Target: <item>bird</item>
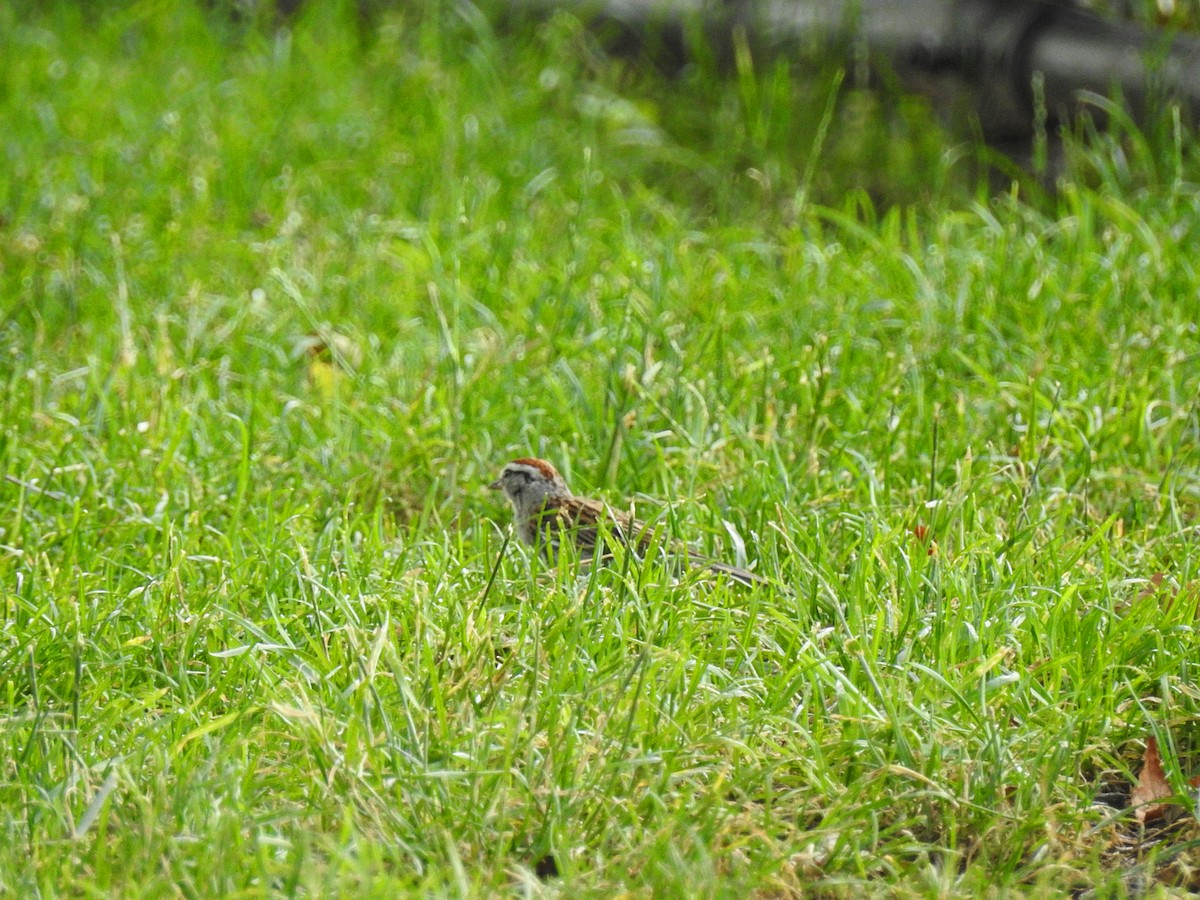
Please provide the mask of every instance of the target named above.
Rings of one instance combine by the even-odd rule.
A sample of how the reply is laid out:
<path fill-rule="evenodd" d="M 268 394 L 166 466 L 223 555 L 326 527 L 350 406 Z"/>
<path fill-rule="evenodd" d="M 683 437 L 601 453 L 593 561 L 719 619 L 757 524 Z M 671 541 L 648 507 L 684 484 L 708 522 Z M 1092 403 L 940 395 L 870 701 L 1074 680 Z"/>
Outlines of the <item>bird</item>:
<path fill-rule="evenodd" d="M 537 549 L 552 561 L 557 558 L 564 535 L 573 540 L 577 555 L 586 561 L 597 555 L 597 543 L 607 538 L 616 543 L 630 546 L 642 556 L 651 547 L 654 535 L 653 529 L 627 515 L 613 510 L 605 502 L 574 495 L 560 473 L 546 460 L 526 457 L 513 460 L 505 465 L 498 476 L 488 487 L 503 492 L 512 505 L 518 538 L 525 544 Z M 686 548 L 681 554 L 690 566 L 702 567 L 747 586 L 767 584 L 767 579 L 746 570 L 707 559 Z M 606 548 L 601 548 L 601 557 L 611 555 Z"/>

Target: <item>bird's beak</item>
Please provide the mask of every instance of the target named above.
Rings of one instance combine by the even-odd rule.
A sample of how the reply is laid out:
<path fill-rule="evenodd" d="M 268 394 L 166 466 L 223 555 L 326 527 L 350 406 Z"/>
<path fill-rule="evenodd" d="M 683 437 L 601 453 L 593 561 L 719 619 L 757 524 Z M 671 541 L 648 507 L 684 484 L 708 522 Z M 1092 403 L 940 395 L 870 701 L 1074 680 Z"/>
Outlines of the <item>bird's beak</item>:
<path fill-rule="evenodd" d="M 493 490 L 498 490 L 503 489 L 499 479 L 498 479 L 487 485 L 488 489 Z"/>

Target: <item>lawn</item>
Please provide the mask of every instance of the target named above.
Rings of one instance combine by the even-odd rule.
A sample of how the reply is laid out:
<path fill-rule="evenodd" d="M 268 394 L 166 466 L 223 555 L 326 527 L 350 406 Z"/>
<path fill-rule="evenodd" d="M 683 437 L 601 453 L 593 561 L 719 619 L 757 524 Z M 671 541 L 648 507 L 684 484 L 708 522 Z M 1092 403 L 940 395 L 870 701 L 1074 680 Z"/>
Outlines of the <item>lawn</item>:
<path fill-rule="evenodd" d="M 1078 130 L 1056 185 L 984 183 L 975 147 L 940 128 L 921 100 L 889 101 L 835 72 L 746 57 L 732 74 L 702 62 L 677 76 L 612 60 L 566 15 L 501 34 L 474 6 L 429 0 L 358 15 L 320 3 L 285 24 L 184 3 L 0 5 L 0 741 L 0 896 L 610 896 L 963 895 L 1195 887 L 1200 851 L 1188 778 L 1198 772 L 1200 512 L 1200 166 L 1193 135 L 1168 112 L 1148 129 Z M 752 590 L 627 556 L 607 566 L 551 565 L 509 538 L 510 510 L 486 485 L 510 458 L 549 458 L 577 490 L 635 510 L 711 557 L 752 567 L 772 583 Z M 1140 823 L 1127 798 L 1154 736 L 1181 818 Z"/>

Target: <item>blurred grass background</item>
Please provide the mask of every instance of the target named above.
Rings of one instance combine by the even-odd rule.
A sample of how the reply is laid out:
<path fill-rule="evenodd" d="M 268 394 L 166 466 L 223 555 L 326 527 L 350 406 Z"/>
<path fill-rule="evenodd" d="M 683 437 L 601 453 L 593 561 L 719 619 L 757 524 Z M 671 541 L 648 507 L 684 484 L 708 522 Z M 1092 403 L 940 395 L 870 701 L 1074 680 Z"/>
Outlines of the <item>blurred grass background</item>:
<path fill-rule="evenodd" d="M 0 93 L 6 164 L 0 171 L 0 468 L 0 892 L 103 895 L 694 894 L 1122 890 L 1137 876 L 1188 885 L 1189 839 L 1126 853 L 1128 815 L 1091 804 L 1104 785 L 1131 781 L 1146 737 L 1157 732 L 1180 788 L 1194 766 L 1198 467 L 1197 162 L 1191 132 L 1168 111 L 1151 128 L 1068 135 L 1067 167 L 1054 189 L 990 190 L 978 149 L 942 131 L 919 98 L 893 103 L 830 74 L 761 59 L 729 76 L 701 63 L 676 78 L 611 60 L 570 16 L 502 36 L 475 6 L 432 2 L 395 8 L 310 4 L 291 20 L 189 4 L 9 5 L 0 10 Z M 578 489 L 655 514 L 714 557 L 745 558 L 780 586 L 752 594 L 673 581 L 658 569 L 554 571 L 510 546 L 488 591 L 509 514 L 483 486 L 509 457 L 546 455 Z"/>

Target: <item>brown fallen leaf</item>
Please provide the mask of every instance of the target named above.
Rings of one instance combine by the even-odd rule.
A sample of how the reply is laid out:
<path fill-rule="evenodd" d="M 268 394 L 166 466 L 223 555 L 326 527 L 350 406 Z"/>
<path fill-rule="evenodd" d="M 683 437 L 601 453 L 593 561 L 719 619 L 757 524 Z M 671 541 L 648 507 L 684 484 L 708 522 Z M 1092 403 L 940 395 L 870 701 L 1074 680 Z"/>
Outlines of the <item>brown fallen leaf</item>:
<path fill-rule="evenodd" d="M 1178 590 L 1171 590 L 1169 585 L 1164 588 L 1165 573 L 1157 572 L 1150 575 L 1146 584 L 1136 597 L 1134 602 L 1148 601 L 1159 596 L 1164 615 L 1170 614 L 1178 603 L 1180 606 L 1180 611 L 1185 619 L 1200 620 L 1200 587 L 1194 582 L 1188 583 Z"/>
<path fill-rule="evenodd" d="M 1164 605 L 1164 615 L 1171 613 L 1177 603 L 1181 603 L 1180 612 L 1194 620 L 1200 620 L 1200 586 L 1195 582 L 1190 582 L 1168 599 Z"/>
<path fill-rule="evenodd" d="M 936 557 L 938 553 L 938 547 L 937 542 L 930 534 L 929 528 L 923 524 L 916 524 L 911 531 L 916 540 L 927 547 L 927 556 Z"/>
<path fill-rule="evenodd" d="M 1135 817 L 1140 824 L 1159 819 L 1165 815 L 1171 804 L 1163 802 L 1157 802 L 1174 796 L 1174 792 L 1167 780 L 1162 764 L 1156 737 L 1147 738 L 1146 749 L 1143 756 L 1143 767 L 1130 797 L 1130 805 L 1134 807 Z"/>
<path fill-rule="evenodd" d="M 1151 598 L 1158 592 L 1162 585 L 1165 575 L 1161 572 L 1156 572 L 1150 575 L 1147 585 L 1141 590 L 1135 599 L 1139 601 Z"/>

